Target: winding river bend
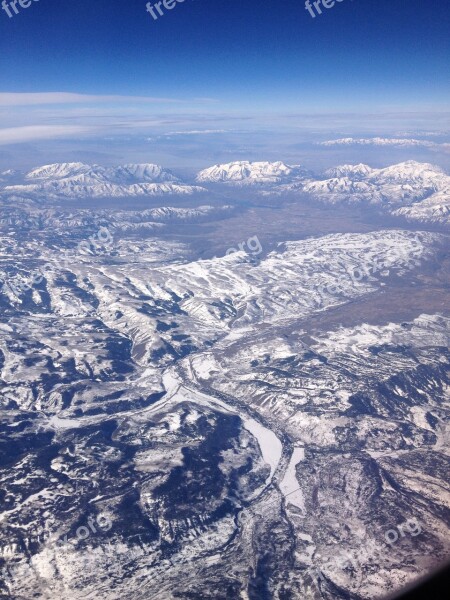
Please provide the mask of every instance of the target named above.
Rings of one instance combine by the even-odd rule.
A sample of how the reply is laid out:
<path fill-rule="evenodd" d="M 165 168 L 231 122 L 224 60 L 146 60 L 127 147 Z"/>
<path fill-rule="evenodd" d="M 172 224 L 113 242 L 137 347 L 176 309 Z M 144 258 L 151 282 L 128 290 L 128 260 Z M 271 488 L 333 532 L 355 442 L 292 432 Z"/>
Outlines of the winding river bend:
<path fill-rule="evenodd" d="M 281 441 L 273 431 L 263 425 L 255 419 L 250 417 L 222 400 L 186 386 L 178 377 L 175 370 L 169 369 L 163 374 L 163 384 L 167 392 L 165 397 L 158 403 L 152 406 L 150 410 L 153 410 L 170 402 L 189 401 L 228 414 L 236 415 L 240 417 L 245 428 L 257 439 L 263 460 L 270 466 L 270 473 L 266 481 L 266 485 L 270 484 L 279 465 L 283 454 L 283 445 Z"/>

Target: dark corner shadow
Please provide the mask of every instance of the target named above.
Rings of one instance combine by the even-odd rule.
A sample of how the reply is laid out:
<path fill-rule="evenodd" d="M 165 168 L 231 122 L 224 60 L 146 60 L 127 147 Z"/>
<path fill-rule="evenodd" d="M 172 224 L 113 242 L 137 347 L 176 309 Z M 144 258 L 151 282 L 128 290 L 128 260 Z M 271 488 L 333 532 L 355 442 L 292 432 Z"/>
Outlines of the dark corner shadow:
<path fill-rule="evenodd" d="M 443 600 L 447 595 L 450 588 L 450 563 L 438 568 L 431 574 L 422 578 L 408 586 L 402 591 L 388 597 L 384 600 Z"/>

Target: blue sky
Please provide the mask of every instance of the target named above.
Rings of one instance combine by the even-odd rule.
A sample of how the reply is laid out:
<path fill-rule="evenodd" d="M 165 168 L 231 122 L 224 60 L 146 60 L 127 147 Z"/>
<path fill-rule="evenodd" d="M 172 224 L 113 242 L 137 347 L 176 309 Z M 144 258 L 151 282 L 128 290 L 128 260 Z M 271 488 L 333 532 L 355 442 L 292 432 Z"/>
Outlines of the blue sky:
<path fill-rule="evenodd" d="M 450 87 L 449 41 L 450 9 L 448 1 L 402 0 L 344 0 L 313 19 L 306 10 L 303 0 L 186 0 L 155 21 L 146 10 L 146 0 L 37 0 L 11 18 L 0 10 L 0 128 L 10 130 L 0 135 L 0 143 L 24 143 L 66 137 L 118 135 L 155 134 L 202 128 L 247 130 L 297 128 L 341 130 L 342 121 L 355 124 L 354 131 L 367 127 L 375 132 L 397 128 L 449 129 L 446 117 Z"/>
<path fill-rule="evenodd" d="M 274 99 L 283 107 L 292 108 L 300 103 L 306 108 L 355 108 L 361 100 L 369 105 L 407 103 L 445 103 L 450 90 L 449 73 L 450 6 L 445 0 L 344 0 L 314 19 L 306 12 L 303 0 L 187 0 L 155 22 L 145 10 L 145 0 L 40 0 L 10 19 L 1 12 L 1 85 L 3 91 L 67 91 L 88 94 L 115 94 L 191 98 L 205 96 L 231 102 L 238 107 L 269 107 Z"/>

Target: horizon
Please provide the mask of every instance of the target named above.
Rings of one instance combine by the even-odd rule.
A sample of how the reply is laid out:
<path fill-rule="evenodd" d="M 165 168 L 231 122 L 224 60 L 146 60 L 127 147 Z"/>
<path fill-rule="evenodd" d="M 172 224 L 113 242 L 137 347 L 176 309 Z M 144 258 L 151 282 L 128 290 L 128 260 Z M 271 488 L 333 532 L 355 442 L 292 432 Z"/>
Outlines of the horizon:
<path fill-rule="evenodd" d="M 448 38 L 449 11 L 444 2 L 433 5 L 416 0 L 405 3 L 398 0 L 360 1 L 343 0 L 312 20 L 301 0 L 289 0 L 282 5 L 269 1 L 218 0 L 211 5 L 204 0 L 187 0 L 153 21 L 143 0 L 113 5 L 106 0 L 62 4 L 53 0 L 38 0 L 9 18 L 4 10 L 0 12 L 1 85 L 0 90 L 0 168 L 28 168 L 47 163 L 82 159 L 86 162 L 154 162 L 172 168 L 198 168 L 229 160 L 283 160 L 312 166 L 316 157 L 320 167 L 354 159 L 356 148 L 317 151 L 316 142 L 338 138 L 398 137 L 449 140 L 450 124 L 448 67 L 450 46 Z M 449 168 L 449 150 L 418 148 L 413 155 Z M 380 167 L 378 152 L 364 147 L 363 155 Z M 410 155 L 401 150 L 392 154 L 393 161 Z"/>

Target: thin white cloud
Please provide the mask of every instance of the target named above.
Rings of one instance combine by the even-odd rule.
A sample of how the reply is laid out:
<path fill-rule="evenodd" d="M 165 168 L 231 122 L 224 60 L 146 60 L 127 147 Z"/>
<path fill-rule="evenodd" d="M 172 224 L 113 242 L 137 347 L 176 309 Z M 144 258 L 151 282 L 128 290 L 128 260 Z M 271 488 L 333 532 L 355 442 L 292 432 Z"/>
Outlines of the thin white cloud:
<path fill-rule="evenodd" d="M 12 93 L 0 92 L 0 106 L 17 106 L 34 105 L 57 104 L 108 103 L 166 103 L 181 104 L 189 102 L 198 103 L 206 103 L 215 102 L 215 100 L 206 98 L 201 98 L 185 100 L 169 98 L 138 96 L 106 95 L 89 95 L 73 93 L 59 92 L 29 93 Z"/>
<path fill-rule="evenodd" d="M 181 131 L 177 131 L 169 132 L 164 135 L 168 136 L 172 136 L 193 135 L 202 135 L 226 133 L 227 131 L 228 130 L 220 129 L 214 129 L 210 130 L 199 130 Z"/>
<path fill-rule="evenodd" d="M 26 126 L 0 129 L 0 145 L 14 144 L 40 140 L 45 139 L 51 139 L 59 137 L 69 137 L 89 132 L 89 128 L 80 126 L 45 126 Z"/>
<path fill-rule="evenodd" d="M 438 148 L 448 148 L 450 144 L 438 144 L 432 141 L 403 138 L 383 138 L 379 137 L 371 138 L 355 138 L 350 137 L 318 142 L 318 145 L 325 146 L 350 146 L 354 145 L 375 146 L 385 146 L 408 147 L 423 147 L 435 149 Z"/>

